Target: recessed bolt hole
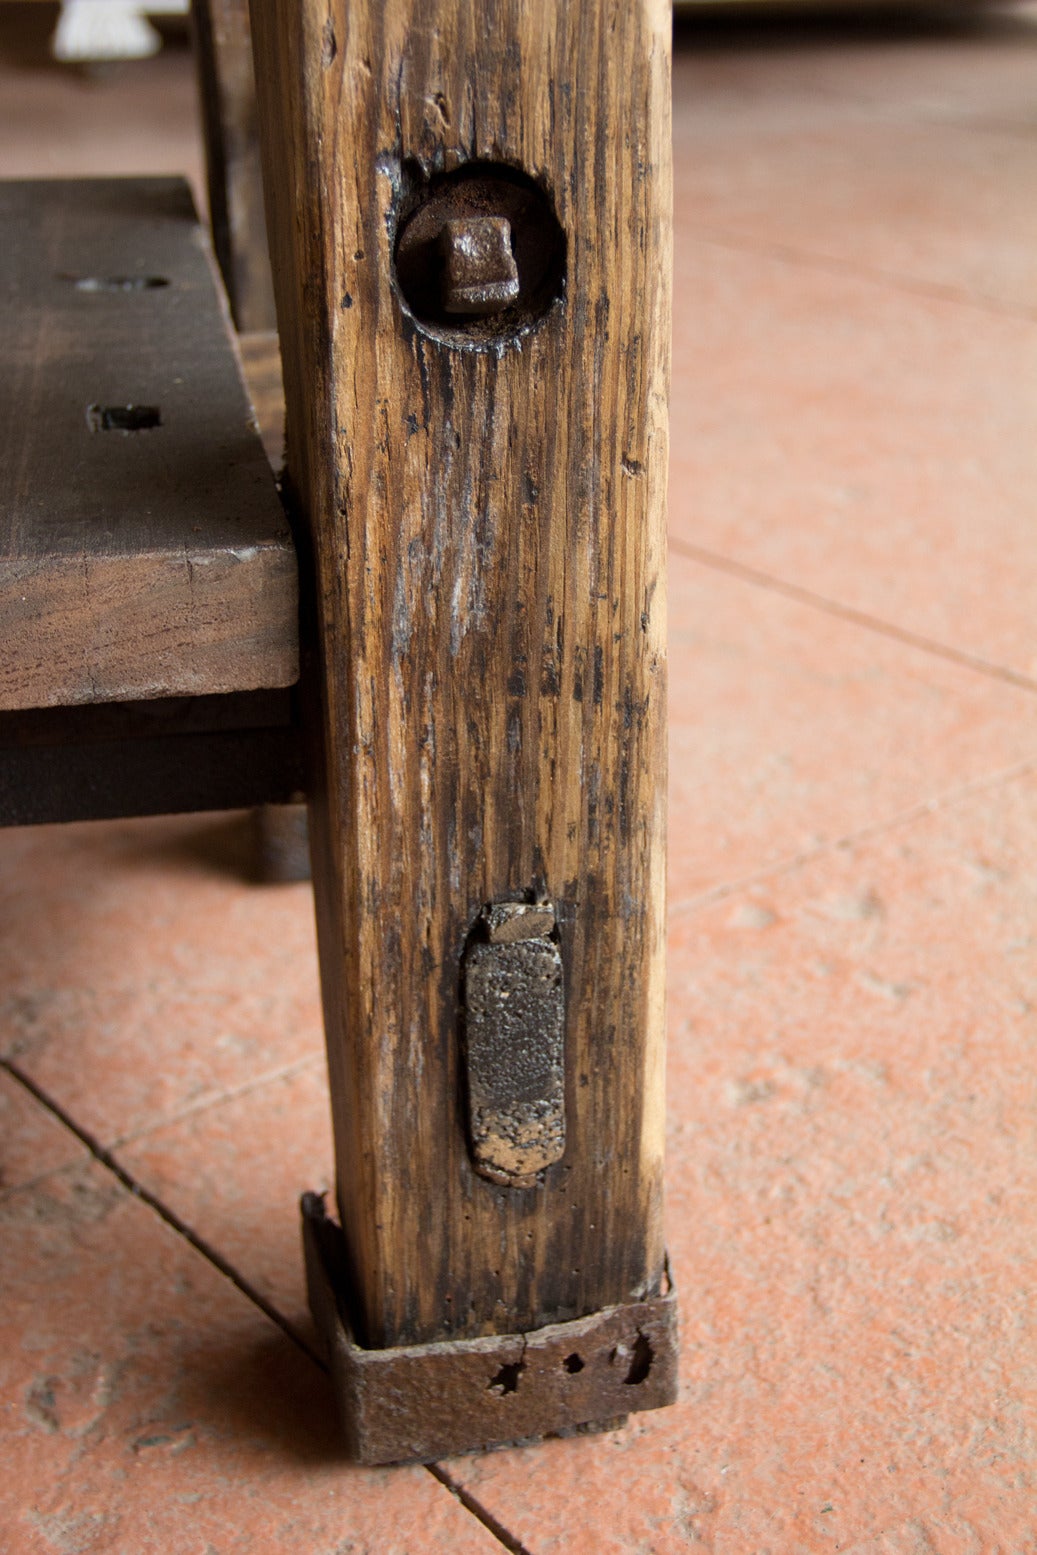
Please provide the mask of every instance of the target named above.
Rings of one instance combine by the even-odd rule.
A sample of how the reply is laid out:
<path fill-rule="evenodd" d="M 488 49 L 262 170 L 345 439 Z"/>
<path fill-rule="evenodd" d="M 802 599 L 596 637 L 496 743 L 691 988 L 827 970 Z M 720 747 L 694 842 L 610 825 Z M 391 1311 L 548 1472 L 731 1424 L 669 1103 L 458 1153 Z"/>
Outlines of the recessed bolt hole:
<path fill-rule="evenodd" d="M 160 276 L 148 276 L 74 277 L 62 277 L 71 281 L 76 291 L 87 293 L 125 293 L 164 288 L 170 284 L 167 278 Z"/>
<path fill-rule="evenodd" d="M 87 422 L 91 431 L 120 431 L 126 433 L 155 429 L 162 425 L 159 407 L 143 405 L 110 406 L 90 405 L 87 411 Z"/>
<path fill-rule="evenodd" d="M 565 1358 L 563 1364 L 566 1371 L 571 1374 L 576 1374 L 584 1369 L 585 1363 L 580 1355 L 574 1352 Z"/>
<path fill-rule="evenodd" d="M 498 1372 L 488 1385 L 488 1390 L 502 1396 L 515 1392 L 518 1386 L 520 1373 L 525 1369 L 523 1362 L 502 1364 Z"/>
<path fill-rule="evenodd" d="M 565 290 L 566 240 L 547 193 L 528 175 L 504 163 L 474 162 L 426 181 L 410 163 L 403 166 L 404 181 L 411 184 L 401 203 L 394 253 L 395 280 L 408 313 L 424 332 L 446 344 L 477 347 L 517 338 L 533 327 Z"/>

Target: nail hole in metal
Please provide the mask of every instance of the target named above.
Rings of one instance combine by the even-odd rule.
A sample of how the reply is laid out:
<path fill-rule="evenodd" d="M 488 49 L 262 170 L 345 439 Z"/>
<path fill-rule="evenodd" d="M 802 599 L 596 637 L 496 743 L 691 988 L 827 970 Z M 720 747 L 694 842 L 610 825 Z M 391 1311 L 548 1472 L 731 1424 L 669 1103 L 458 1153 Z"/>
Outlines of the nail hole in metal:
<path fill-rule="evenodd" d="M 631 1358 L 631 1362 L 627 1374 L 623 1380 L 626 1385 L 637 1385 L 644 1382 L 648 1377 L 654 1358 L 654 1351 L 647 1337 L 642 1332 L 638 1331 Z"/>
<path fill-rule="evenodd" d="M 517 1390 L 521 1372 L 525 1369 L 524 1362 L 504 1363 L 488 1385 L 488 1391 L 494 1392 L 501 1396 L 513 1393 Z"/>

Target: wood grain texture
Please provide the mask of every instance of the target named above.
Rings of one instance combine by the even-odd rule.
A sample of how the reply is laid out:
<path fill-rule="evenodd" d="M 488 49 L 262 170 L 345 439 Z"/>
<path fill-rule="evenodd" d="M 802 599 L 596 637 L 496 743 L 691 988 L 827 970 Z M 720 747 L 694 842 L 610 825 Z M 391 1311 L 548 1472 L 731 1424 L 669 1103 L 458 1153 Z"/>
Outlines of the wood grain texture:
<path fill-rule="evenodd" d="M 239 332 L 273 331 L 276 319 L 266 235 L 248 0 L 192 0 L 194 52 L 197 67 L 205 146 L 210 219 L 214 249 L 223 276 L 234 322 Z"/>
<path fill-rule="evenodd" d="M 0 464 L 6 475 L 0 503 L 0 709 L 241 691 L 290 684 L 297 676 L 297 567 L 289 529 L 249 410 L 218 289 L 186 184 L 169 178 L 1 184 L 0 189 L 0 280 L 5 302 L 0 314 Z M 97 429 L 104 408 L 143 406 L 156 410 L 161 425 L 138 432 Z"/>
<path fill-rule="evenodd" d="M 252 16 L 270 231 L 287 399 L 287 480 L 313 555 L 306 567 L 305 678 L 314 694 L 313 825 L 319 932 L 342 1217 L 353 1266 L 358 1332 L 369 1346 L 530 1329 L 658 1291 L 663 1265 L 662 1227 L 665 676 L 664 518 L 669 307 L 669 9 L 655 0 L 374 2 L 254 0 Z M 465 1136 L 459 970 L 466 939 L 485 903 L 528 896 L 555 903 L 565 980 L 567 1152 L 530 1188 L 501 1188 L 474 1173 Z M 428 338 L 405 313 L 393 283 L 393 241 L 408 165 L 432 173 L 478 158 L 515 164 L 549 191 L 568 246 L 566 297 L 521 341 L 474 351 Z"/>
<path fill-rule="evenodd" d="M 268 460 L 275 472 L 279 472 L 283 464 L 285 411 L 279 345 L 276 331 L 242 334 L 237 341 L 247 390 Z"/>

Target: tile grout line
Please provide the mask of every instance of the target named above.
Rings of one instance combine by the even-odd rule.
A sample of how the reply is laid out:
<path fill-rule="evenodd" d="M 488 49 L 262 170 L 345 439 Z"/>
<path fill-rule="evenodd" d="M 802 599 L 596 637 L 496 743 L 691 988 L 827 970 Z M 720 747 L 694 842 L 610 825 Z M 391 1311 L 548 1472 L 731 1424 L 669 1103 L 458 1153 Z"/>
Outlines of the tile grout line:
<path fill-rule="evenodd" d="M 836 852 L 846 850 L 966 801 L 970 798 L 1037 773 L 1037 756 L 944 792 L 871 824 L 790 856 L 760 870 L 669 905 L 668 918 L 685 917 L 763 881 L 792 873 L 798 869 Z"/>
<path fill-rule="evenodd" d="M 288 1320 L 211 1245 L 147 1188 L 57 1102 L 10 1058 L 0 1058 L 0 1067 L 81 1142 L 96 1161 L 114 1175 L 125 1189 L 159 1216 L 170 1229 L 185 1240 L 273 1322 L 302 1350 L 320 1366 L 320 1357 Z"/>
<path fill-rule="evenodd" d="M 704 244 L 732 252 L 743 253 L 779 262 L 820 270 L 834 276 L 855 279 L 933 301 L 956 304 L 999 316 L 1031 323 L 1037 322 L 1037 312 L 1032 308 L 1003 302 L 996 297 L 963 289 L 949 283 L 931 282 L 900 272 L 797 248 L 792 245 L 770 240 L 756 240 L 706 225 L 691 228 L 691 236 Z"/>
<path fill-rule="evenodd" d="M 530 1551 L 513 1535 L 458 1481 L 439 1463 L 424 1465 L 432 1477 L 460 1502 L 502 1545 L 512 1555 L 531 1555 Z"/>
<path fill-rule="evenodd" d="M 182 1238 L 270 1320 L 326 1375 L 329 1370 L 327 1363 L 285 1317 L 212 1246 L 136 1178 L 58 1103 L 8 1058 L 0 1056 L 0 1067 L 85 1146 L 91 1157 L 116 1177 L 124 1189 L 154 1212 L 174 1233 Z M 525 1546 L 475 1497 L 438 1464 L 419 1465 L 496 1539 L 510 1555 L 531 1555 Z"/>
<path fill-rule="evenodd" d="M 999 120 L 983 115 L 966 120 L 934 114 L 927 114 L 922 122 L 940 129 L 948 127 L 968 130 L 969 134 L 976 133 L 998 136 L 1007 139 L 1020 141 L 1029 147 L 1032 143 L 1033 136 L 1032 131 L 1024 124 L 1018 124 L 1009 119 Z"/>
<path fill-rule="evenodd" d="M 671 534 L 668 547 L 679 555 L 758 587 L 765 589 L 874 633 L 1027 692 L 1037 692 L 1037 680 L 1004 666 L 999 665 L 867 614 L 771 574 L 709 550 Z"/>
<path fill-rule="evenodd" d="M 60 1176 L 73 1171 L 82 1164 L 82 1157 L 75 1157 L 52 1166 L 28 1178 L 9 1184 L 0 1184 L 0 1202 L 9 1197 L 27 1193 L 54 1177 Z M 19 1084 L 18 1080 L 8 1069 L 7 1061 L 0 1058 L 0 1068 Z"/>
<path fill-rule="evenodd" d="M 207 1112 L 224 1104 L 252 1094 L 277 1081 L 294 1077 L 322 1064 L 325 1059 L 325 1053 L 321 1050 L 258 1078 L 244 1082 L 237 1087 L 174 1111 L 134 1131 L 119 1135 L 113 1139 L 107 1148 L 113 1151 L 141 1141 L 165 1128 Z"/>

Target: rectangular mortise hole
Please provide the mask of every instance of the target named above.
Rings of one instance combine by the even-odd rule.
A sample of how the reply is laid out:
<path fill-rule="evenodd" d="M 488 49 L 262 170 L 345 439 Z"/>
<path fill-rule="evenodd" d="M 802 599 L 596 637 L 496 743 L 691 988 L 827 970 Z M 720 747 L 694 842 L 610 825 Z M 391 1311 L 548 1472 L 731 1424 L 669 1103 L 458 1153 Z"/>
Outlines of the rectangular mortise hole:
<path fill-rule="evenodd" d="M 161 427 L 160 407 L 147 405 L 103 406 L 94 404 L 88 407 L 87 414 L 88 425 L 92 431 L 108 431 L 137 432 Z"/>
<path fill-rule="evenodd" d="M 71 281 L 76 291 L 87 293 L 127 293 L 161 289 L 168 286 L 169 282 L 166 277 L 154 275 L 141 275 L 137 276 L 85 276 L 79 277 L 65 276 L 61 278 Z"/>

